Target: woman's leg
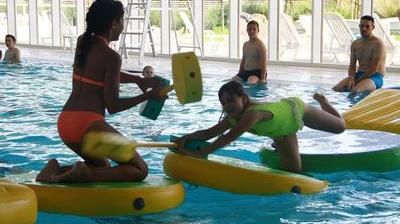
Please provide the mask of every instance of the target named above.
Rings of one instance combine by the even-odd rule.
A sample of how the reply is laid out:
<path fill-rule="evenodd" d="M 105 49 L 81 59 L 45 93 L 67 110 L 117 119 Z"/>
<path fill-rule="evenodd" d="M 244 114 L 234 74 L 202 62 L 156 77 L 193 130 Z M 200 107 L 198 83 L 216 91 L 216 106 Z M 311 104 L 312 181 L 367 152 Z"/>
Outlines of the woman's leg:
<path fill-rule="evenodd" d="M 342 118 L 340 114 L 328 101 L 323 95 L 316 93 L 313 96 L 316 101 L 318 101 L 322 109 L 322 110 L 314 107 L 310 105 L 304 104 L 304 118 L 303 116 L 304 125 L 308 127 L 313 129 L 320 130 L 333 133 L 342 133 L 346 128 L 344 119 Z"/>
<path fill-rule="evenodd" d="M 58 161 L 55 159 L 50 159 L 45 166 L 36 177 L 36 181 L 41 182 L 50 182 L 53 177 L 57 175 L 60 175 L 66 172 L 71 170 L 73 167 L 73 165 L 64 166 L 60 166 Z M 79 143 L 72 143 L 64 142 L 65 146 L 66 145 L 76 153 L 82 158 L 84 159 L 86 165 L 90 167 L 109 167 L 110 165 L 109 161 L 106 159 L 97 159 L 89 158 L 85 155 L 81 153 L 80 152 L 81 144 Z"/>
<path fill-rule="evenodd" d="M 58 175 L 53 176 L 51 182 L 102 182 L 125 181 L 134 181 L 138 182 L 144 180 L 148 173 L 148 168 L 145 162 L 137 152 L 136 155 L 133 159 L 125 163 L 120 163 L 114 167 L 110 167 L 106 159 L 95 159 L 81 153 L 81 144 L 68 144 L 69 147 L 85 160 L 85 163 L 81 162 L 77 162 L 72 168 Z M 117 134 L 121 134 L 105 121 L 95 121 L 85 133 L 88 133 L 92 131 L 105 132 L 111 132 Z"/>
<path fill-rule="evenodd" d="M 277 149 L 280 156 L 280 165 L 281 169 L 291 172 L 297 173 L 301 173 L 302 166 L 301 165 L 301 159 L 299 154 L 298 143 L 296 134 L 293 134 L 285 136 L 274 139 L 274 143 Z"/>

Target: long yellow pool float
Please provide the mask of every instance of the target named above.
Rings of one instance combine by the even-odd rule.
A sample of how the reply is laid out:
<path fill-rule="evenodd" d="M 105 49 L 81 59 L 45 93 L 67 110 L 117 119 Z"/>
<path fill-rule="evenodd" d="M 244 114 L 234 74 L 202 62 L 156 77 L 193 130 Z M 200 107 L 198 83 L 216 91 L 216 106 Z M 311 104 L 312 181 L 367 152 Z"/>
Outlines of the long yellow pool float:
<path fill-rule="evenodd" d="M 287 193 L 312 194 L 323 191 L 328 187 L 328 182 L 301 175 L 273 169 L 251 162 L 227 157 L 213 155 L 209 155 L 207 160 L 182 155 L 170 152 L 166 155 L 164 161 L 164 172 L 170 177 L 187 182 L 192 184 L 204 186 L 233 193 L 243 194 L 264 195 L 271 195 Z"/>
<path fill-rule="evenodd" d="M 182 203 L 184 199 L 184 188 L 181 182 L 160 176 L 153 175 L 147 177 L 144 181 L 139 183 L 129 182 L 105 183 L 56 184 L 48 184 L 32 181 L 33 174 L 16 175 L 10 178 L 18 182 L 22 182 L 36 193 L 38 201 L 39 210 L 46 212 L 93 216 L 112 216 L 131 215 L 155 213 L 176 207 Z"/>
<path fill-rule="evenodd" d="M 36 219 L 37 211 L 37 202 L 35 194 L 31 189 L 27 187 L 4 179 L 0 179 L 0 224 L 31 224 L 35 223 Z"/>
<path fill-rule="evenodd" d="M 394 89 L 383 89 L 375 91 L 342 114 L 346 122 L 346 127 L 349 129 L 374 130 L 389 132 L 400 134 L 400 90 Z"/>

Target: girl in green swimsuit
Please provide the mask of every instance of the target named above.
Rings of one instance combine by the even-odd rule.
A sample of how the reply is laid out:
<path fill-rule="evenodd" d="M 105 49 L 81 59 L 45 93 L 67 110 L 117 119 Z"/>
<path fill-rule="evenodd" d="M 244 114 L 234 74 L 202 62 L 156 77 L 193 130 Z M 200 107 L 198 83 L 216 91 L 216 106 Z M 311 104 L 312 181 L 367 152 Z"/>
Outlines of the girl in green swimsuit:
<path fill-rule="evenodd" d="M 320 103 L 322 110 L 316 108 L 304 103 L 301 99 L 294 97 L 283 99 L 277 102 L 269 103 L 256 103 L 251 101 L 240 83 L 235 81 L 230 81 L 222 86 L 218 92 L 219 98 L 226 116 L 219 123 L 208 129 L 197 131 L 179 138 L 177 141 L 180 146 L 183 146 L 185 141 L 194 140 L 207 140 L 219 136 L 213 143 L 208 146 L 197 151 L 191 151 L 180 148 L 177 150 L 182 154 L 201 158 L 205 158 L 209 154 L 233 141 L 246 131 L 261 136 L 267 136 L 273 139 L 274 143 L 274 147 L 278 150 L 281 160 L 281 168 L 287 171 L 301 173 L 301 162 L 299 154 L 298 143 L 296 134 L 304 125 L 310 128 L 333 133 L 342 133 L 345 129 L 345 122 L 341 116 L 329 103 L 323 95 L 315 93 L 313 98 Z M 226 134 L 222 134 L 229 129 L 230 129 Z"/>

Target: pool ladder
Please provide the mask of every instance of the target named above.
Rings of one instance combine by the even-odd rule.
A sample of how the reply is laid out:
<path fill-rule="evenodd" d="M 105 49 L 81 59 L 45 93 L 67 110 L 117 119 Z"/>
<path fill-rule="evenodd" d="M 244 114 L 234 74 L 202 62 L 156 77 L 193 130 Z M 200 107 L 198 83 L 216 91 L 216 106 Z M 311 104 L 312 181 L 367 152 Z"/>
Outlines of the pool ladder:
<path fill-rule="evenodd" d="M 119 52 L 124 59 L 128 59 L 128 51 L 138 52 L 138 68 L 142 67 L 144 58 L 145 50 L 146 46 L 150 44 L 152 52 L 154 58 L 156 56 L 153 38 L 150 21 L 151 4 L 151 0 L 128 0 L 124 22 L 124 29 L 121 34 L 121 38 L 119 46 Z M 147 42 L 147 34 L 149 38 L 149 42 Z M 136 45 L 131 43 L 136 42 Z M 129 45 L 127 42 L 128 39 Z"/>

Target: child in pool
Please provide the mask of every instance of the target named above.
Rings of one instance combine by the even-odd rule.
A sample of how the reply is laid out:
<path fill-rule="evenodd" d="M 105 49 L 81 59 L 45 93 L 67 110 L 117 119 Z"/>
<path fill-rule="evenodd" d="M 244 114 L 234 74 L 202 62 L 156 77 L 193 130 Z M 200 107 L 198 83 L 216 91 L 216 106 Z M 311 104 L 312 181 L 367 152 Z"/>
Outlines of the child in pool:
<path fill-rule="evenodd" d="M 261 136 L 267 136 L 273 139 L 274 144 L 280 155 L 280 163 L 282 169 L 292 172 L 301 173 L 301 162 L 299 154 L 298 143 L 296 134 L 304 125 L 310 128 L 335 133 L 342 133 L 345 129 L 345 122 L 341 116 L 329 103 L 323 95 L 315 93 L 313 97 L 321 106 L 322 110 L 316 108 L 303 102 L 302 100 L 296 97 L 285 98 L 277 102 L 267 103 L 260 103 L 252 102 L 244 91 L 243 87 L 238 81 L 230 81 L 222 86 L 218 93 L 219 98 L 226 116 L 219 123 L 208 129 L 197 131 L 177 139 L 178 145 L 183 146 L 185 141 L 194 140 L 207 140 L 220 135 L 213 143 L 208 146 L 197 151 L 189 151 L 179 147 L 178 152 L 186 155 L 203 158 L 209 154 L 233 141 L 246 131 Z M 226 134 L 222 134 L 229 129 L 230 129 Z"/>
<path fill-rule="evenodd" d="M 142 73 L 143 77 L 146 78 L 151 78 L 155 77 L 154 70 L 154 68 L 152 66 L 148 65 L 144 67 Z"/>
<path fill-rule="evenodd" d="M 19 63 L 20 61 L 20 51 L 16 46 L 16 39 L 13 35 L 9 34 L 7 34 L 5 38 L 5 43 L 8 49 L 5 52 L 3 60 L 12 63 Z"/>

